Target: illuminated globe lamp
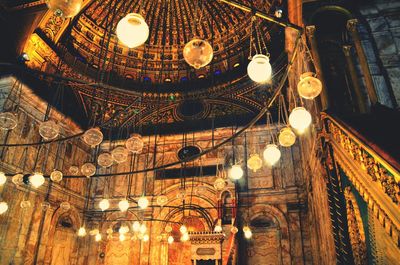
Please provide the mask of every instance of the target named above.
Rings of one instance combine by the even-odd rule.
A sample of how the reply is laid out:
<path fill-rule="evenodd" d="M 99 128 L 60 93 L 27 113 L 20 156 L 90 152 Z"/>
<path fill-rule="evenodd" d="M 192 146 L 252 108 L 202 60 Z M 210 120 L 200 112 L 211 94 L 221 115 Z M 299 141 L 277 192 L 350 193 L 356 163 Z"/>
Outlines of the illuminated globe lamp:
<path fill-rule="evenodd" d="M 52 140 L 56 138 L 59 135 L 60 131 L 60 127 L 52 120 L 48 120 L 46 121 L 41 123 L 39 127 L 39 133 L 43 139 L 48 140 Z"/>
<path fill-rule="evenodd" d="M 226 182 L 224 178 L 220 177 L 219 177 L 215 180 L 214 184 L 214 188 L 217 190 L 223 190 L 226 186 Z"/>
<path fill-rule="evenodd" d="M 172 232 L 173 229 L 172 228 L 170 225 L 166 225 L 164 230 L 166 230 L 164 231 L 168 233 Z"/>
<path fill-rule="evenodd" d="M 90 163 L 86 163 L 82 165 L 81 169 L 81 173 L 85 176 L 89 178 L 89 177 L 93 176 L 96 172 L 96 168 L 94 164 Z"/>
<path fill-rule="evenodd" d="M 149 241 L 149 236 L 150 235 L 146 234 L 144 235 L 142 240 L 144 241 L 142 242 L 146 242 Z"/>
<path fill-rule="evenodd" d="M 181 237 L 181 239 L 180 237 L 181 242 L 185 242 L 189 240 L 190 238 L 189 239 L 189 234 L 188 233 L 184 233 Z"/>
<path fill-rule="evenodd" d="M 123 163 L 123 162 L 127 161 L 128 157 L 128 150 L 125 148 L 121 146 L 117 147 L 111 151 L 112 158 L 113 158 L 115 162 L 119 163 Z"/>
<path fill-rule="evenodd" d="M 196 69 L 199 69 L 207 65 L 212 61 L 213 55 L 213 49 L 211 45 L 205 40 L 203 40 L 198 38 L 194 38 L 186 44 L 183 50 L 183 55 L 185 60 L 188 64 Z"/>
<path fill-rule="evenodd" d="M 293 129 L 294 128 L 300 134 L 304 132 L 310 125 L 312 121 L 312 118 L 310 113 L 303 107 L 297 107 L 292 110 L 292 111 L 289 116 L 289 123 Z"/>
<path fill-rule="evenodd" d="M 241 179 L 244 173 L 243 170 L 240 165 L 236 164 L 237 165 L 233 165 L 229 171 L 229 177 L 234 180 L 238 180 Z"/>
<path fill-rule="evenodd" d="M 238 233 L 238 228 L 236 226 L 232 226 L 230 230 L 231 232 L 231 233 L 235 234 Z"/>
<path fill-rule="evenodd" d="M 116 34 L 120 42 L 125 45 L 129 48 L 134 48 L 139 46 L 145 43 L 148 38 L 149 34 L 149 28 L 146 22 L 143 17 L 139 14 L 135 13 L 129 13 L 117 23 Z"/>
<path fill-rule="evenodd" d="M 221 226 L 222 222 L 220 218 L 219 220 L 218 218 L 217 223 L 214 228 L 214 232 L 220 233 L 220 231 L 221 233 L 223 229 L 222 228 L 222 224 Z"/>
<path fill-rule="evenodd" d="M 119 237 L 119 239 L 122 243 L 126 238 L 126 236 L 124 234 L 120 234 Z"/>
<path fill-rule="evenodd" d="M 134 221 L 132 225 L 132 229 L 135 233 L 136 232 L 140 231 L 140 223 L 138 221 Z"/>
<path fill-rule="evenodd" d="M 141 153 L 144 145 L 142 138 L 140 134 L 132 134 L 130 138 L 127 140 L 125 144 L 127 149 L 128 150 L 134 154 L 138 154 Z"/>
<path fill-rule="evenodd" d="M 105 168 L 112 166 L 114 160 L 111 154 L 107 152 L 103 153 L 102 153 L 98 156 L 97 161 L 98 165 Z"/>
<path fill-rule="evenodd" d="M 265 149 L 263 153 L 264 161 L 265 159 L 266 163 L 270 165 L 271 166 L 278 162 L 281 156 L 281 153 L 277 145 L 273 144 L 268 144 Z"/>
<path fill-rule="evenodd" d="M 252 232 L 249 226 L 244 226 L 243 229 L 244 235 L 246 239 L 250 239 L 252 236 Z"/>
<path fill-rule="evenodd" d="M 6 183 L 7 179 L 7 178 L 4 172 L 0 172 L 0 186 L 4 185 Z"/>
<path fill-rule="evenodd" d="M 86 236 L 86 231 L 85 227 L 80 227 L 78 230 L 78 235 L 79 237 L 83 237 Z"/>
<path fill-rule="evenodd" d="M 290 127 L 286 127 L 282 129 L 281 129 L 278 137 L 279 143 L 280 145 L 284 147 L 288 147 L 292 146 L 295 142 L 296 140 L 296 136 L 294 132 L 292 131 Z"/>
<path fill-rule="evenodd" d="M 143 234 L 147 231 L 147 227 L 146 227 L 145 223 L 142 223 L 139 230 L 140 233 Z"/>
<path fill-rule="evenodd" d="M 59 17 L 64 17 L 66 18 L 73 17 L 78 14 L 81 9 L 83 2 L 83 0 L 46 0 L 46 3 L 49 9 L 54 12 L 55 15 Z"/>
<path fill-rule="evenodd" d="M 7 203 L 3 201 L 4 202 L 0 202 L 0 215 L 5 213 L 8 209 L 8 205 Z"/>
<path fill-rule="evenodd" d="M 45 180 L 45 179 L 42 173 L 37 172 L 35 173 L 29 177 L 29 181 L 32 185 L 33 187 L 38 188 L 44 184 Z"/>
<path fill-rule="evenodd" d="M 99 203 L 99 208 L 103 211 L 107 210 L 110 206 L 109 200 L 107 199 L 102 199 Z"/>
<path fill-rule="evenodd" d="M 99 233 L 95 235 L 95 241 L 97 242 L 101 241 L 102 237 L 103 236 Z"/>
<path fill-rule="evenodd" d="M 258 83 L 265 83 L 269 81 L 270 81 L 272 73 L 272 68 L 268 56 L 261 54 L 257 54 L 252 57 L 252 59 L 248 65 L 247 70 L 248 75 L 250 79 Z"/>
<path fill-rule="evenodd" d="M 321 93 L 322 89 L 322 85 L 321 81 L 317 78 L 316 78 L 314 73 L 310 72 L 305 72 L 307 73 L 303 73 L 300 77 L 300 80 L 297 86 L 297 89 L 300 96 L 306 99 L 313 99 L 319 95 Z"/>
<path fill-rule="evenodd" d="M 118 205 L 120 210 L 122 211 L 120 212 L 126 212 L 128 210 L 129 206 L 129 202 L 125 199 L 124 199 L 120 201 Z"/>
<path fill-rule="evenodd" d="M 156 200 L 157 204 L 158 205 L 162 207 L 166 205 L 168 202 L 168 197 L 165 195 L 159 195 Z"/>
<path fill-rule="evenodd" d="M 168 244 L 172 244 L 174 241 L 174 240 L 173 236 L 169 236 L 167 240 L 168 242 Z"/>
<path fill-rule="evenodd" d="M 99 128 L 92 128 L 85 131 L 85 133 L 83 135 L 83 141 L 87 144 L 92 147 L 94 147 L 100 144 L 103 140 L 103 135 Z"/>
<path fill-rule="evenodd" d="M 179 229 L 182 234 L 184 234 L 188 232 L 187 227 L 185 225 L 181 225 L 180 229 Z"/>
<path fill-rule="evenodd" d="M 63 177 L 63 173 L 61 171 L 57 170 L 53 170 L 50 175 L 50 178 L 52 181 L 57 183 L 62 181 Z"/>
<path fill-rule="evenodd" d="M 98 229 L 94 229 L 90 231 L 89 230 L 89 235 L 94 236 L 98 234 L 99 234 L 99 230 Z"/>
<path fill-rule="evenodd" d="M 139 198 L 138 201 L 138 205 L 141 210 L 142 208 L 142 210 L 147 208 L 149 204 L 149 199 L 148 201 L 147 197 L 143 196 Z"/>
<path fill-rule="evenodd" d="M 0 113 L 0 129 L 5 130 L 11 130 L 15 128 L 17 126 L 18 122 L 17 116 L 11 112 L 4 112 Z"/>
<path fill-rule="evenodd" d="M 261 169 L 263 162 L 259 155 L 257 154 L 252 154 L 248 160 L 247 163 L 248 168 L 252 170 L 253 172 L 257 172 L 260 168 Z"/>

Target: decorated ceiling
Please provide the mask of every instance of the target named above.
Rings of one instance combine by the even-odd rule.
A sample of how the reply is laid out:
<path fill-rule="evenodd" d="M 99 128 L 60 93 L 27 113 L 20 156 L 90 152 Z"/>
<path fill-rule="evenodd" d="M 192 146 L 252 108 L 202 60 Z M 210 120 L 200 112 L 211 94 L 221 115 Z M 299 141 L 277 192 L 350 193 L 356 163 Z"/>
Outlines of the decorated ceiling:
<path fill-rule="evenodd" d="M 141 1 L 133 0 L 127 1 L 108 0 L 104 1 L 85 1 L 81 12 L 72 19 L 58 17 L 49 11 L 44 15 L 40 23 L 25 45 L 25 52 L 30 55 L 29 67 L 43 71 L 60 74 L 78 82 L 68 81 L 65 86 L 73 91 L 82 115 L 79 122 L 83 127 L 92 126 L 93 122 L 111 128 L 150 126 L 157 124 L 181 124 L 181 129 L 190 130 L 200 125 L 197 121 L 216 127 L 237 124 L 239 119 L 248 119 L 257 114 L 271 94 L 287 61 L 284 51 L 284 29 L 274 24 L 260 20 L 255 21 L 252 30 L 251 15 L 219 1 L 170 0 L 160 1 L 145 0 Z M 250 52 L 250 39 L 254 37 L 254 27 L 257 27 L 270 54 L 274 71 L 272 83 L 258 84 L 250 80 L 246 73 Z M 119 43 L 115 35 L 116 23 L 129 12 L 140 12 L 150 27 L 149 37 L 144 45 L 131 49 Z M 195 36 L 208 40 L 214 51 L 214 57 L 210 64 L 200 69 L 191 68 L 183 58 L 182 51 L 185 44 Z M 269 14 L 282 5 L 280 0 L 240 1 Z"/>

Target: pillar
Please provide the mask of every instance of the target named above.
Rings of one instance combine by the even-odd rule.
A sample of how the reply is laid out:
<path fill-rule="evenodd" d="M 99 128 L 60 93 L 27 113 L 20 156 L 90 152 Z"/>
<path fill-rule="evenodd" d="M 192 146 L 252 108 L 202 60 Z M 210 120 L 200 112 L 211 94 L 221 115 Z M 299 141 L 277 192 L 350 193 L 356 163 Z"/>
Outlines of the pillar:
<path fill-rule="evenodd" d="M 316 29 L 314 25 L 311 25 L 306 27 L 306 34 L 311 47 L 311 51 L 316 70 L 317 77 L 318 77 L 322 84 L 323 88 L 320 97 L 322 110 L 326 110 L 329 106 L 328 95 L 327 87 L 326 87 L 324 78 L 321 67 L 320 56 L 319 56 L 317 43 L 315 37 L 315 31 Z"/>
<path fill-rule="evenodd" d="M 361 68 L 365 81 L 368 94 L 370 100 L 372 105 L 375 105 L 378 101 L 377 93 L 376 93 L 372 78 L 370 71 L 365 53 L 363 49 L 359 35 L 357 29 L 358 20 L 356 19 L 351 19 L 347 21 L 347 28 L 351 35 L 355 49 L 357 53 L 361 67 Z"/>
<path fill-rule="evenodd" d="M 349 70 L 356 98 L 358 109 L 361 113 L 366 113 L 367 111 L 367 107 L 365 103 L 361 89 L 358 78 L 357 79 L 356 69 L 353 60 L 351 56 L 351 46 L 349 45 L 343 45 L 343 50 L 348 68 Z"/>

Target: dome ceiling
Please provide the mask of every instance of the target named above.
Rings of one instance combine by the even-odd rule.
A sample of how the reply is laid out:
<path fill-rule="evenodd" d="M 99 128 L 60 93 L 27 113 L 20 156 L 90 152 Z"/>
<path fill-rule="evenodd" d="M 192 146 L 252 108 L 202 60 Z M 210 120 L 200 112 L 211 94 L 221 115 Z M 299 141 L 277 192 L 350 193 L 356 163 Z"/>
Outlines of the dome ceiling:
<path fill-rule="evenodd" d="M 69 34 L 65 34 L 61 41 L 74 52 L 84 62 L 97 69 L 105 56 L 104 48 L 108 43 L 107 64 L 107 70 L 112 71 L 119 77 L 150 83 L 176 83 L 193 79 L 206 78 L 212 74 L 222 74 L 228 71 L 248 56 L 251 15 L 238 9 L 217 1 L 173 0 L 124 0 L 107 0 L 103 1 L 92 1 L 85 8 L 73 21 Z M 141 13 L 150 27 L 149 38 L 145 44 L 135 49 L 130 49 L 118 42 L 115 33 L 116 25 L 121 18 L 132 12 Z M 214 50 L 214 57 L 210 65 L 198 70 L 194 70 L 184 61 L 182 51 L 185 44 L 195 36 L 203 38 L 210 42 Z M 273 7 L 281 4 L 281 0 L 259 0 L 246 2 L 267 13 L 271 13 Z M 264 38 L 269 42 L 271 30 L 277 27 L 266 22 L 261 22 L 260 28 Z M 112 32 L 109 44 L 107 32 Z"/>

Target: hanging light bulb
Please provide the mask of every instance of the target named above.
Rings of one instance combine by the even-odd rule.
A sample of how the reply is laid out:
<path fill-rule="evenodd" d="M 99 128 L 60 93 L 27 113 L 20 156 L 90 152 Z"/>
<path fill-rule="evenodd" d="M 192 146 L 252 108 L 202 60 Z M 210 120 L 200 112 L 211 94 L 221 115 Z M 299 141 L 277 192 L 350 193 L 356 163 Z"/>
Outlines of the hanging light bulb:
<path fill-rule="evenodd" d="M 138 206 L 142 209 L 146 209 L 148 207 L 149 203 L 148 199 L 146 198 L 148 197 L 143 196 L 139 198 L 138 201 Z"/>
<path fill-rule="evenodd" d="M 248 160 L 247 163 L 248 168 L 252 170 L 253 172 L 257 172 L 260 168 L 261 169 L 263 162 L 259 155 L 257 154 L 252 154 Z"/>
<path fill-rule="evenodd" d="M 135 232 L 138 232 L 140 229 L 140 223 L 138 221 L 134 221 L 132 226 L 132 230 Z"/>
<path fill-rule="evenodd" d="M 7 178 L 4 172 L 0 172 L 0 186 L 4 185 L 6 183 L 7 179 Z"/>
<path fill-rule="evenodd" d="M 8 205 L 7 203 L 3 201 L 4 202 L 0 202 L 0 215 L 5 213 L 8 209 Z"/>
<path fill-rule="evenodd" d="M 23 200 L 22 202 L 21 200 L 20 206 L 22 209 L 26 209 L 31 207 L 31 204 L 29 200 Z"/>
<path fill-rule="evenodd" d="M 110 226 L 106 231 L 106 232 L 108 235 L 112 235 L 114 231 L 113 230 Z"/>
<path fill-rule="evenodd" d="M 165 229 L 165 232 L 169 233 L 173 230 L 171 226 L 170 225 L 166 225 L 164 231 Z"/>
<path fill-rule="evenodd" d="M 169 236 L 167 240 L 169 244 L 171 244 L 175 241 L 174 240 L 173 236 Z"/>
<path fill-rule="evenodd" d="M 59 17 L 64 17 L 66 18 L 73 17 L 78 14 L 82 6 L 83 2 L 83 0 L 46 0 L 46 3 L 49 9 L 54 12 L 55 15 Z"/>
<path fill-rule="evenodd" d="M 112 158 L 113 158 L 115 162 L 119 163 L 123 163 L 123 162 L 127 161 L 128 155 L 128 150 L 125 148 L 121 146 L 117 147 L 111 151 Z"/>
<path fill-rule="evenodd" d="M 85 131 L 85 133 L 83 135 L 83 141 L 87 144 L 92 147 L 94 147 L 100 144 L 103 140 L 103 135 L 99 128 L 92 128 Z"/>
<path fill-rule="evenodd" d="M 238 228 L 236 226 L 232 225 L 231 230 L 230 229 L 231 233 L 236 234 L 238 232 Z"/>
<path fill-rule="evenodd" d="M 241 167 L 242 166 L 235 164 L 237 165 L 233 165 L 229 171 L 229 175 L 231 179 L 236 180 L 238 180 L 242 178 L 244 172 L 243 171 Z"/>
<path fill-rule="evenodd" d="M 226 186 L 226 182 L 225 179 L 224 179 L 220 177 L 219 177 L 215 180 L 214 184 L 214 188 L 219 191 L 219 190 L 223 190 Z"/>
<path fill-rule="evenodd" d="M 95 175 L 96 171 L 96 166 L 94 164 L 90 163 L 86 163 L 82 165 L 81 169 L 81 173 L 85 176 L 89 178 L 90 177 L 94 175 Z"/>
<path fill-rule="evenodd" d="M 110 206 L 109 200 L 107 199 L 102 199 L 99 203 L 99 208 L 103 211 L 107 210 Z"/>
<path fill-rule="evenodd" d="M 17 116 L 11 112 L 1 112 L 0 115 L 0 129 L 5 130 L 11 130 L 15 128 L 17 126 L 18 122 Z"/>
<path fill-rule="evenodd" d="M 60 207 L 65 213 L 65 211 L 69 211 L 71 207 L 70 203 L 65 201 L 66 202 L 62 202 L 60 205 Z"/>
<path fill-rule="evenodd" d="M 29 177 L 29 181 L 32 185 L 33 186 L 36 188 L 37 188 L 44 184 L 45 180 L 45 179 L 42 173 L 37 172 L 35 173 Z"/>
<path fill-rule="evenodd" d="M 137 134 L 132 134 L 130 138 L 126 141 L 125 145 L 128 150 L 134 154 L 138 154 L 141 153 L 144 145 L 141 135 Z"/>
<path fill-rule="evenodd" d="M 250 239 L 252 236 L 252 232 L 250 228 L 251 227 L 245 226 L 243 228 L 244 235 L 246 239 Z"/>
<path fill-rule="evenodd" d="M 294 132 L 292 131 L 290 127 L 286 127 L 282 129 L 281 129 L 278 137 L 279 143 L 281 146 L 288 147 L 292 146 L 295 142 L 296 140 L 296 136 Z"/>
<path fill-rule="evenodd" d="M 120 212 L 126 212 L 128 210 L 129 206 L 129 202 L 125 199 L 124 199 L 120 201 L 118 205 L 120 210 L 122 211 Z"/>
<path fill-rule="evenodd" d="M 189 234 L 188 233 L 184 233 L 181 237 L 181 239 L 180 237 L 181 242 L 185 242 L 189 240 L 190 238 L 189 239 Z"/>
<path fill-rule="evenodd" d="M 124 234 L 120 234 L 119 237 L 119 239 L 122 243 L 126 238 L 126 236 Z"/>
<path fill-rule="evenodd" d="M 97 159 L 97 162 L 99 166 L 107 168 L 108 167 L 112 166 L 113 162 L 113 158 L 111 154 L 107 152 L 100 154 Z"/>
<path fill-rule="evenodd" d="M 85 227 L 80 227 L 78 231 L 78 235 L 79 237 L 83 237 L 86 236 L 86 231 Z"/>
<path fill-rule="evenodd" d="M 52 140 L 56 138 L 59 135 L 60 131 L 60 127 L 52 120 L 48 120 L 46 121 L 41 123 L 39 127 L 39 133 L 43 139 L 48 140 Z"/>
<path fill-rule="evenodd" d="M 145 242 L 149 241 L 149 236 L 150 235 L 146 234 L 144 235 L 142 240 Z"/>
<path fill-rule="evenodd" d="M 185 60 L 188 64 L 196 69 L 199 69 L 207 65 L 212 61 L 213 55 L 213 50 L 211 45 L 206 41 L 198 38 L 194 38 L 186 44 L 183 50 L 183 55 Z"/>
<path fill-rule="evenodd" d="M 322 85 L 321 81 L 317 78 L 316 78 L 314 73 L 310 72 L 305 72 L 307 73 L 303 73 L 300 77 L 300 80 L 297 86 L 297 89 L 300 96 L 306 99 L 313 99 L 319 95 L 321 93 L 322 89 Z"/>
<path fill-rule="evenodd" d="M 297 107 L 292 110 L 292 111 L 289 116 L 289 124 L 296 130 L 300 133 L 302 133 L 308 128 L 312 121 L 312 118 L 310 113 L 303 107 Z"/>
<path fill-rule="evenodd" d="M 157 241 L 160 242 L 161 242 L 163 237 L 161 236 L 163 235 L 157 235 L 156 238 Z"/>
<path fill-rule="evenodd" d="M 124 225 L 120 227 L 118 232 L 121 234 L 125 234 L 129 232 L 129 227 L 125 225 Z"/>
<path fill-rule="evenodd" d="M 53 170 L 55 171 L 52 171 L 50 175 L 50 179 L 54 182 L 58 182 L 57 183 L 61 181 L 63 178 L 63 174 L 62 172 L 58 170 Z"/>
<path fill-rule="evenodd" d="M 188 233 L 187 232 L 187 227 L 185 225 L 181 225 L 180 229 L 179 229 L 182 234 Z"/>
<path fill-rule="evenodd" d="M 103 236 L 99 233 L 95 235 L 95 241 L 97 242 L 101 241 L 102 237 Z"/>
<path fill-rule="evenodd" d="M 274 165 L 277 161 L 278 162 L 281 156 L 281 153 L 277 145 L 273 144 L 268 144 L 265 149 L 263 153 L 264 159 L 270 166 Z"/>
<path fill-rule="evenodd" d="M 139 46 L 145 43 L 148 38 L 149 34 L 149 28 L 146 22 L 143 17 L 139 14 L 135 13 L 130 13 L 120 20 L 117 25 L 116 32 L 118 38 L 120 42 L 130 48 L 134 48 Z"/>
<path fill-rule="evenodd" d="M 257 54 L 252 57 L 252 59 L 248 65 L 247 70 L 248 75 L 250 79 L 258 83 L 264 83 L 268 82 L 271 78 L 272 72 L 272 68 L 269 59 L 266 55 L 261 54 Z"/>
<path fill-rule="evenodd" d="M 79 168 L 77 166 L 73 165 L 71 167 L 70 165 L 69 172 L 71 175 L 77 175 L 79 172 Z"/>
<path fill-rule="evenodd" d="M 139 230 L 140 233 L 143 234 L 147 231 L 147 228 L 145 224 L 143 223 L 142 223 Z"/>
<path fill-rule="evenodd" d="M 157 197 L 157 204 L 162 207 L 168 203 L 168 197 L 165 195 L 160 195 L 158 196 Z"/>

